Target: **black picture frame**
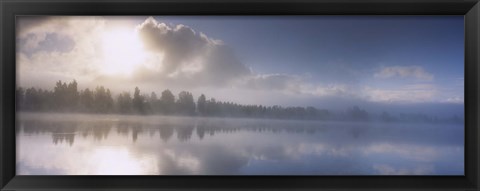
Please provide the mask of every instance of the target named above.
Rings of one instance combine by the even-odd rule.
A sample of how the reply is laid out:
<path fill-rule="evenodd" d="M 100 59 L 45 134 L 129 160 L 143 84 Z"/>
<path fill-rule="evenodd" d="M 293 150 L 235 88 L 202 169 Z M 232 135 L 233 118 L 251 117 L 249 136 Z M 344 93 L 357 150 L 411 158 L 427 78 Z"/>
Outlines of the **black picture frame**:
<path fill-rule="evenodd" d="M 0 190 L 220 190 L 283 190 L 370 190 L 374 188 L 384 190 L 476 190 L 480 189 L 479 162 L 479 106 L 478 97 L 480 41 L 480 4 L 478 0 L 319 0 L 228 0 L 208 0 L 204 1 L 184 0 L 116 0 L 102 1 L 80 0 L 61 1 L 57 0 L 0 0 L 0 7 L 0 56 L 1 60 L 0 71 L 0 114 Z M 15 17 L 19 15 L 344 15 L 464 15 L 465 21 L 465 176 L 15 176 L 15 89 L 16 85 L 15 52 Z"/>

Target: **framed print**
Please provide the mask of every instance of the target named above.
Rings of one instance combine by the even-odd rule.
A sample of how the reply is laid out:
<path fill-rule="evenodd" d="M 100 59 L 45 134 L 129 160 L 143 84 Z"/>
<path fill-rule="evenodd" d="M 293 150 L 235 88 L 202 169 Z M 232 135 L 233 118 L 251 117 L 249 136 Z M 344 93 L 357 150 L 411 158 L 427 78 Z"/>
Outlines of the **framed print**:
<path fill-rule="evenodd" d="M 479 8 L 478 1 L 438 1 L 411 2 L 395 1 L 377 2 L 361 1 L 250 1 L 244 2 L 132 1 L 5 1 L 0 4 L 2 12 L 2 51 L 1 190 L 90 189 L 172 190 L 223 189 L 383 189 L 478 189 L 478 102 Z"/>

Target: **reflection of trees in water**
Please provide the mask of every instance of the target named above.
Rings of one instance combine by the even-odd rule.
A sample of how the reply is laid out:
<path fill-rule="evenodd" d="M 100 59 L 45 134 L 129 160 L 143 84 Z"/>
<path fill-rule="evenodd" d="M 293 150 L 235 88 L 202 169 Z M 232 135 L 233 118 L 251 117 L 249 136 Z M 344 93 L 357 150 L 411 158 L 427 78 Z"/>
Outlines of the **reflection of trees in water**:
<path fill-rule="evenodd" d="M 191 138 L 194 128 L 194 126 L 186 125 L 182 125 L 184 126 L 177 126 L 175 129 L 177 133 L 177 139 L 180 141 L 187 141 Z"/>
<path fill-rule="evenodd" d="M 150 137 L 154 137 L 154 136 L 156 132 L 155 126 L 153 125 L 148 125 L 147 127 L 149 128 L 146 129 L 146 133 L 147 131 Z"/>
<path fill-rule="evenodd" d="M 70 147 L 73 144 L 75 136 L 75 133 L 68 133 L 62 134 L 56 133 L 52 133 L 52 137 L 54 145 L 55 144 L 62 143 L 64 140 L 69 143 Z"/>
<path fill-rule="evenodd" d="M 53 143 L 56 144 L 65 142 L 73 145 L 76 135 L 79 134 L 86 138 L 91 136 L 98 141 L 102 140 L 107 139 L 111 128 L 112 128 L 112 124 L 107 122 L 87 122 L 65 121 L 56 121 L 34 120 L 25 120 L 20 123 L 21 129 L 26 135 L 33 134 L 51 134 Z"/>
<path fill-rule="evenodd" d="M 171 136 L 172 136 L 174 132 L 174 128 L 170 125 L 168 124 L 164 124 L 166 125 L 160 125 L 159 127 L 159 131 L 160 137 L 164 142 L 168 141 Z"/>
<path fill-rule="evenodd" d="M 49 125 L 52 129 L 52 137 L 54 144 L 62 143 L 65 139 L 66 144 L 68 142 L 70 146 L 73 144 L 75 137 L 75 133 L 76 133 L 75 129 L 77 125 L 76 123 L 68 122 L 62 122 L 60 123 L 49 123 Z M 66 127 L 68 128 L 63 128 Z"/>
<path fill-rule="evenodd" d="M 201 141 L 205 135 L 205 131 L 203 127 L 198 127 L 196 128 L 197 136 L 198 136 Z"/>
<path fill-rule="evenodd" d="M 76 130 L 78 124 L 74 122 L 63 121 L 59 122 L 45 121 L 28 120 L 26 121 L 20 121 L 19 126 L 17 133 L 22 132 L 26 134 L 51 134 L 53 143 L 56 144 L 65 142 L 72 146 L 75 138 Z"/>
<path fill-rule="evenodd" d="M 353 138 L 357 139 L 358 138 L 362 135 L 366 133 L 367 130 L 364 128 L 351 128 L 350 132 L 353 137 Z"/>
<path fill-rule="evenodd" d="M 93 121 L 41 120 L 37 119 L 33 120 L 21 120 L 19 123 L 19 131 L 25 134 L 42 134 L 47 133 L 52 135 L 52 140 L 55 145 L 64 142 L 73 145 L 76 135 L 78 134 L 85 138 L 92 137 L 97 141 L 107 140 L 112 127 L 116 133 L 125 137 L 131 137 L 132 141 L 136 142 L 143 133 L 153 135 L 158 131 L 160 139 L 166 142 L 176 133 L 177 140 L 182 141 L 187 141 L 191 139 L 194 132 L 201 141 L 207 136 L 213 136 L 216 134 L 229 134 L 241 132 L 268 133 L 297 133 L 313 134 L 318 131 L 322 131 L 322 125 L 315 123 L 297 123 L 285 121 L 241 120 L 234 120 L 230 121 L 221 119 L 208 120 L 203 118 L 199 119 L 191 118 L 187 118 L 184 120 L 168 120 L 152 123 L 137 121 L 111 121 L 107 120 Z M 359 132 L 352 132 L 354 137 L 358 136 Z"/>
<path fill-rule="evenodd" d="M 129 132 L 129 127 L 128 123 L 118 123 L 117 126 L 117 133 L 121 135 L 128 136 Z"/>
<path fill-rule="evenodd" d="M 100 141 L 108 138 L 108 135 L 112 126 L 107 122 L 102 122 L 98 123 L 88 123 L 84 124 L 84 123 L 81 124 L 86 126 L 86 128 L 82 128 L 79 130 L 86 129 L 87 134 L 92 134 L 95 140 Z"/>
<path fill-rule="evenodd" d="M 142 133 L 142 125 L 139 123 L 135 123 L 131 125 L 132 129 L 132 141 L 135 142 L 136 142 L 136 141 L 138 138 L 138 134 L 141 133 Z"/>

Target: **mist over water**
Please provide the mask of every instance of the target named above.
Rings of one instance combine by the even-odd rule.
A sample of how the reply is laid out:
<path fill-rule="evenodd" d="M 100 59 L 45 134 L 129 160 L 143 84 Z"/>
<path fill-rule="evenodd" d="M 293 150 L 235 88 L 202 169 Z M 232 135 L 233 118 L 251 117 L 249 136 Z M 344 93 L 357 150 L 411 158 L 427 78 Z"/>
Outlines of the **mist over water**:
<path fill-rule="evenodd" d="M 24 175 L 464 175 L 464 124 L 432 124 L 365 122 L 339 122 L 226 118 L 153 116 L 69 114 L 28 113 L 17 113 L 17 175 Z"/>

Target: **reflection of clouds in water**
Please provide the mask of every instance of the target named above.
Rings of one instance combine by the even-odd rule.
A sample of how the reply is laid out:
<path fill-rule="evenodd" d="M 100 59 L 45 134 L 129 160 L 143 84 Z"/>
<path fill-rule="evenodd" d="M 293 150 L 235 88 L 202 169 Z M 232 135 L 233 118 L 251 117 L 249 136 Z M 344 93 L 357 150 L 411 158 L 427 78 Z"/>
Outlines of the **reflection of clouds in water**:
<path fill-rule="evenodd" d="M 433 166 L 429 165 L 425 166 L 418 166 L 411 168 L 403 168 L 405 167 L 396 168 L 392 166 L 383 164 L 373 164 L 373 169 L 377 171 L 380 175 L 429 175 L 433 174 L 434 170 Z"/>
<path fill-rule="evenodd" d="M 245 155 L 249 155 L 252 160 L 261 160 L 272 161 L 287 160 L 298 159 L 302 155 L 298 155 L 293 147 L 293 145 L 289 147 L 285 145 L 271 145 L 267 146 L 257 147 L 251 146 L 249 147 L 244 150 Z"/>
<path fill-rule="evenodd" d="M 380 143 L 374 144 L 368 146 L 363 149 L 364 154 L 367 155 L 383 154 L 384 155 L 392 155 L 400 157 L 407 159 L 418 161 L 432 161 L 438 158 L 442 151 L 440 148 L 433 146 L 427 146 L 408 144 L 395 144 L 395 145 L 387 143 Z"/>
<path fill-rule="evenodd" d="M 352 154 L 356 149 L 349 145 L 339 146 L 330 145 L 322 144 L 300 144 L 299 147 L 298 151 L 300 151 L 298 155 L 307 155 L 311 154 L 318 155 L 325 155 L 335 157 L 346 157 L 352 155 Z"/>
<path fill-rule="evenodd" d="M 134 175 L 149 174 L 154 174 L 157 172 L 149 171 L 150 167 L 156 163 L 150 158 L 142 157 L 144 158 L 137 158 L 134 156 L 132 156 L 126 148 L 107 147 L 97 148 L 98 149 L 93 150 L 88 159 L 88 164 L 85 166 L 89 167 L 94 166 L 93 172 L 86 173 L 88 174 L 118 175 L 126 175 L 130 174 Z"/>
<path fill-rule="evenodd" d="M 301 144 L 291 146 L 286 148 L 289 154 L 293 156 L 299 156 L 310 155 L 336 157 L 348 157 L 357 154 L 357 151 L 362 148 L 360 147 L 359 149 L 359 146 L 355 147 L 351 145 L 344 145 L 340 146 L 336 145 L 330 145 L 322 143 L 299 143 Z"/>
<path fill-rule="evenodd" d="M 463 146 L 452 142 L 437 142 L 444 136 L 448 137 L 449 130 L 443 132 L 437 131 L 434 138 L 422 139 L 411 129 L 400 134 L 400 127 L 391 127 L 385 128 L 369 126 L 364 127 L 337 123 L 333 126 L 322 124 L 315 128 L 315 123 L 305 123 L 257 120 L 225 119 L 165 118 L 143 117 L 139 118 L 127 116 L 127 120 L 107 120 L 95 115 L 94 120 L 81 120 L 77 122 L 67 117 L 54 120 L 36 121 L 23 120 L 20 124 L 21 128 L 17 133 L 18 141 L 17 147 L 18 157 L 17 169 L 19 174 L 168 174 L 172 175 L 193 174 L 320 174 L 328 175 L 345 174 L 463 174 Z"/>
<path fill-rule="evenodd" d="M 142 157 L 137 157 L 132 155 L 127 147 L 119 146 L 104 146 L 98 145 L 98 142 L 81 140 L 72 146 L 65 144 L 52 145 L 49 141 L 48 136 L 44 135 L 43 137 L 33 137 L 35 136 L 20 137 L 17 143 L 17 157 L 19 162 L 17 164 L 17 173 L 20 174 L 60 175 L 64 174 L 73 175 L 83 175 L 87 174 L 94 175 L 98 174 L 105 175 L 126 175 L 157 174 L 149 169 L 153 161 L 146 154 Z M 113 145 L 111 141 L 105 145 Z M 31 142 L 36 144 L 29 144 Z"/>
<path fill-rule="evenodd" d="M 230 150 L 230 149 L 223 146 L 213 145 L 209 147 L 203 147 L 195 150 L 194 154 L 195 154 L 201 158 L 202 163 L 201 167 L 202 171 L 206 174 L 235 174 L 243 166 L 247 164 L 248 158 L 242 155 L 238 152 L 234 150 Z"/>
<path fill-rule="evenodd" d="M 67 145 L 51 146 L 51 144 L 44 145 L 45 140 L 49 141 L 50 137 L 46 135 L 39 136 L 35 136 L 21 137 L 17 138 L 17 174 L 50 174 L 56 172 L 60 174 L 68 173 L 68 169 L 71 168 L 68 161 L 57 161 L 61 156 L 60 152 L 66 147 L 68 147 Z M 78 162 L 82 161 L 83 156 L 73 156 L 75 161 L 74 164 L 78 164 Z M 42 149 L 39 149 L 39 145 L 44 147 Z M 36 143 L 31 145 L 31 142 Z M 25 140 L 22 139 L 29 139 Z"/>
<path fill-rule="evenodd" d="M 291 174 L 310 175 L 352 175 L 369 174 L 369 170 L 365 166 L 364 161 L 358 158 L 352 157 L 344 157 L 345 153 L 339 154 L 339 149 L 335 148 L 328 148 L 329 145 L 309 143 L 296 143 L 281 147 L 282 150 L 275 155 L 281 157 L 274 158 L 270 156 L 271 158 L 264 157 L 260 158 L 250 158 L 249 166 L 242 169 L 242 174 L 268 175 L 270 174 L 287 175 Z M 264 153 L 259 152 L 257 155 L 264 156 Z M 273 150 L 267 150 L 268 153 Z"/>
<path fill-rule="evenodd" d="M 367 155 L 376 154 L 389 154 L 401 157 L 418 161 L 429 161 L 433 160 L 437 157 L 439 153 L 434 147 L 428 146 L 422 146 L 402 144 L 398 144 L 394 145 L 387 143 L 381 143 L 379 144 L 374 144 L 369 146 L 364 149 L 364 153 Z"/>
<path fill-rule="evenodd" d="M 183 174 L 190 174 L 194 172 L 197 172 L 199 167 L 199 162 L 197 158 L 195 158 L 191 155 L 179 155 L 171 150 L 168 150 L 163 153 L 159 153 L 157 156 L 157 160 L 158 160 L 157 166 L 152 167 L 156 168 L 158 174 L 180 175 Z"/>
<path fill-rule="evenodd" d="M 167 150 L 163 158 L 170 158 L 172 162 L 173 162 L 177 165 L 171 165 L 172 167 L 175 166 L 182 168 L 190 169 L 191 172 L 198 172 L 200 167 L 200 160 L 191 154 L 190 153 L 186 153 L 177 155 L 173 150 Z M 170 171 L 170 172 L 162 170 L 158 170 L 166 174 L 177 174 L 177 173 Z M 160 168 L 165 168 L 166 165 L 161 165 Z"/>
<path fill-rule="evenodd" d="M 160 161 L 158 166 L 160 174 L 203 174 L 207 175 L 212 174 L 220 175 L 237 174 L 237 171 L 247 164 L 248 160 L 247 156 L 242 156 L 239 152 L 228 150 L 224 147 L 216 145 L 206 147 L 194 146 L 187 148 L 180 147 L 173 149 L 169 149 L 158 155 L 159 161 Z"/>
<path fill-rule="evenodd" d="M 341 171 L 345 174 L 367 174 L 414 175 L 457 174 L 463 174 L 463 151 L 461 147 L 455 146 L 446 146 L 403 144 L 398 145 L 383 143 L 377 143 L 366 145 L 351 145 L 337 146 L 319 143 L 301 143 L 283 147 L 283 150 L 277 148 L 276 156 L 282 156 L 274 158 L 261 157 L 253 158 L 255 160 L 263 161 L 267 160 L 276 161 L 287 159 L 287 161 L 298 160 L 304 162 L 310 159 L 315 160 L 317 164 L 311 164 L 311 170 L 321 170 L 315 174 L 342 174 Z M 263 150 L 264 151 L 252 156 L 264 156 L 273 150 Z M 366 167 L 373 164 L 373 170 Z M 382 164 L 389 161 L 390 165 Z M 322 165 L 319 163 L 326 163 L 330 165 Z"/>

